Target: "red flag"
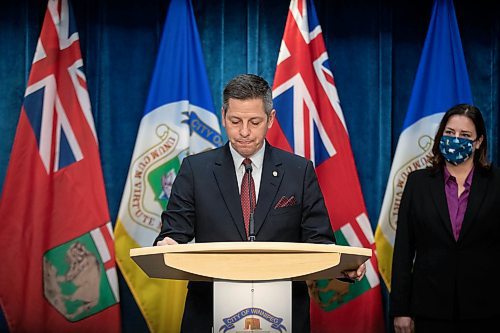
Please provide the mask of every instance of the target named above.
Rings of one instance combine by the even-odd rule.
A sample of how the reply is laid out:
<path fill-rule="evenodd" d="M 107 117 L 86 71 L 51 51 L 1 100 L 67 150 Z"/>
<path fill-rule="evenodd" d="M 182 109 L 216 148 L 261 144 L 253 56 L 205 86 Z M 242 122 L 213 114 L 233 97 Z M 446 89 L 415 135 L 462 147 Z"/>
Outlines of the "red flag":
<path fill-rule="evenodd" d="M 11 332 L 119 332 L 121 328 L 113 241 L 96 135 L 90 105 L 77 31 L 69 3 L 65 0 L 49 0 L 33 62 L 17 129 L 0 204 L 1 243 L 0 262 L 0 301 Z"/>
<path fill-rule="evenodd" d="M 310 159 L 315 164 L 318 177 L 338 244 L 369 248 L 375 249 L 373 233 L 367 214 L 352 153 L 350 142 L 328 58 L 322 33 L 312 1 L 300 0 L 292 0 L 290 6 L 274 79 L 273 92 L 277 120 L 268 133 L 268 140 L 272 144 Z M 382 308 L 380 282 L 375 254 L 367 264 L 366 277 L 361 281 L 351 285 L 334 280 L 318 280 L 313 291 L 315 301 L 311 302 L 311 332 L 361 333 L 370 332 L 385 332 Z"/>

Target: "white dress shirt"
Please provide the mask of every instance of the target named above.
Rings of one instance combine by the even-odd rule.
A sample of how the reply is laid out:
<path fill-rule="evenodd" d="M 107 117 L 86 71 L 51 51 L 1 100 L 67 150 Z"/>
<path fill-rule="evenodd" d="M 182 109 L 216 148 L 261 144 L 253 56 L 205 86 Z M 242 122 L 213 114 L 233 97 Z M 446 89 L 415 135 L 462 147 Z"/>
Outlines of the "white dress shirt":
<path fill-rule="evenodd" d="M 265 150 L 265 142 L 263 145 L 253 156 L 249 157 L 252 162 L 252 176 L 254 180 L 256 198 L 256 202 L 258 202 L 259 191 L 260 187 L 262 171 L 264 154 Z M 229 143 L 231 153 L 233 160 L 238 183 L 238 190 L 241 191 L 241 186 L 243 177 L 245 173 L 245 168 L 243 164 L 245 157 L 241 156 Z"/>

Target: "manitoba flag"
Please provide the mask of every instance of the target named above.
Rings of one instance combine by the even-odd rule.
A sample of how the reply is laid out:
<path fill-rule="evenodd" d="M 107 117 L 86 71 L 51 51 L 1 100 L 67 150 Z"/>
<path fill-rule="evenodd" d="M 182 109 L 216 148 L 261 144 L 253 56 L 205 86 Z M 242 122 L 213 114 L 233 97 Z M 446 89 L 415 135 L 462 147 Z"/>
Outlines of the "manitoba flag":
<path fill-rule="evenodd" d="M 328 58 L 322 33 L 312 1 L 302 0 L 292 0 L 290 6 L 273 85 L 273 97 L 277 121 L 267 134 L 271 144 L 313 160 L 338 244 L 369 248 L 375 250 L 373 234 L 364 203 L 351 148 L 348 134 Z M 354 284 L 347 284 L 334 279 L 317 281 L 311 293 L 315 299 L 311 304 L 311 332 L 359 333 L 384 331 L 380 284 L 375 253 L 367 263 L 366 277 L 361 281 Z"/>
<path fill-rule="evenodd" d="M 70 6 L 66 0 L 49 0 L 30 73 L 0 203 L 1 244 L 0 259 L 0 302 L 11 332 L 120 332 L 118 291 L 113 241 L 96 135 L 83 67 L 78 35 Z"/>

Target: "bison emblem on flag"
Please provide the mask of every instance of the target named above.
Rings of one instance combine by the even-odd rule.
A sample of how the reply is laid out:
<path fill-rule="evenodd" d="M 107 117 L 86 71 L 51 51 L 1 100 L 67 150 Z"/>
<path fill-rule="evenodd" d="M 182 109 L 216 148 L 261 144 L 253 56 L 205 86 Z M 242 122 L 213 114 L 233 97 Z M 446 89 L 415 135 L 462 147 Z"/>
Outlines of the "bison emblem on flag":
<path fill-rule="evenodd" d="M 110 258 L 107 244 L 103 240 L 100 229 L 98 229 L 49 250 L 43 257 L 43 285 L 44 295 L 51 305 L 69 321 L 77 321 L 96 313 L 118 302 L 116 285 L 108 279 L 108 269 L 106 268 Z"/>

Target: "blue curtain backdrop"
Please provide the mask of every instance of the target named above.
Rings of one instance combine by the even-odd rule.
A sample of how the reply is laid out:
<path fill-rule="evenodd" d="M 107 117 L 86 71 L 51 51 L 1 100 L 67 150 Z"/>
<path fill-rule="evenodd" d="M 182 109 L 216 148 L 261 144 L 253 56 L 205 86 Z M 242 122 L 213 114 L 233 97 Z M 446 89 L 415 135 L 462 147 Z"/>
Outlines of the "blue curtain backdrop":
<path fill-rule="evenodd" d="M 375 228 L 384 193 L 393 154 L 405 115 L 431 12 L 432 0 L 416 1 L 360 0 L 340 1 L 316 0 L 315 4 L 322 27 L 350 137 L 370 220 Z M 77 21 L 92 107 L 101 149 L 101 156 L 111 217 L 115 221 L 139 124 L 143 111 L 169 0 L 140 1 L 134 0 L 72 0 Z M 245 72 L 258 74 L 272 82 L 290 0 L 242 1 L 192 0 L 200 34 L 209 79 L 216 109 L 221 107 L 221 92 L 226 82 L 235 75 Z M 46 0 L 3 0 L 0 19 L 0 190 L 3 183 L 29 72 L 46 6 Z M 485 116 L 490 144 L 490 158 L 497 163 L 500 157 L 499 124 L 499 71 L 500 5 L 492 1 L 476 1 L 456 0 L 455 4 L 474 100 Z M 125 284 L 121 279 L 123 332 L 146 332 L 147 328 Z M 7 331 L 4 319 L 0 313 L 0 331 Z"/>

